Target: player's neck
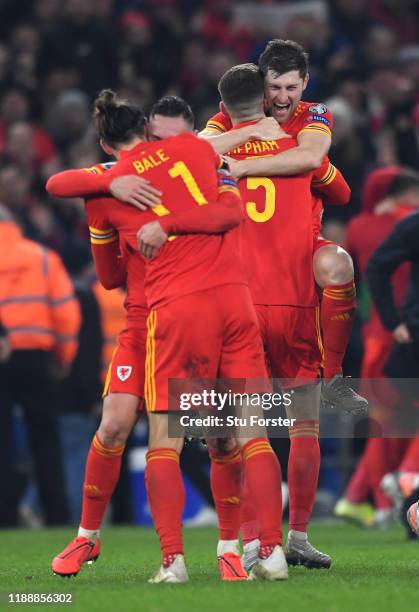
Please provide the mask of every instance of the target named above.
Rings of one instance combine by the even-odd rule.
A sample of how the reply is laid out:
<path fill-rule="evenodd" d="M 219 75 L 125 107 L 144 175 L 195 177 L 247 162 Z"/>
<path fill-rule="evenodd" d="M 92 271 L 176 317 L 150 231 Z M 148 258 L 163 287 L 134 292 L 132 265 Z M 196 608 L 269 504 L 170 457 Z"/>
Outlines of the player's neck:
<path fill-rule="evenodd" d="M 246 125 L 253 123 L 255 123 L 260 120 L 264 118 L 266 116 L 262 113 L 254 113 L 256 114 L 249 115 L 245 117 L 241 116 L 242 117 L 237 117 L 231 116 L 232 125 L 236 128 L 245 126 Z"/>
<path fill-rule="evenodd" d="M 119 159 L 121 154 L 128 153 L 140 144 L 144 143 L 145 141 L 144 139 L 137 137 L 135 137 L 129 142 L 122 145 L 116 155 L 117 159 Z"/>

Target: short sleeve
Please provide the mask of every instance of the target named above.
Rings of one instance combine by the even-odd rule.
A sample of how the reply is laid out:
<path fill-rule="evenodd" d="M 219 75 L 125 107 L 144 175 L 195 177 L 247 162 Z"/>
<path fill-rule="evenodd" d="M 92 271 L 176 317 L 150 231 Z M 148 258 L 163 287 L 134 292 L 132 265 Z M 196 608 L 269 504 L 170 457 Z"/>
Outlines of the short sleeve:
<path fill-rule="evenodd" d="M 118 240 L 118 234 L 114 227 L 110 224 L 106 213 L 107 209 L 106 200 L 94 199 L 86 201 L 86 210 L 87 220 L 89 228 L 90 240 L 93 245 L 104 245 Z"/>
<path fill-rule="evenodd" d="M 333 118 L 327 107 L 324 104 L 318 103 L 316 104 L 311 104 L 306 108 L 302 117 L 302 125 L 299 134 L 304 133 L 316 133 L 323 134 L 331 138 L 333 126 Z"/>
<path fill-rule="evenodd" d="M 219 112 L 208 120 L 206 125 L 205 130 L 206 131 L 217 133 L 224 133 L 228 131 L 232 128 L 231 118 L 223 113 Z"/>

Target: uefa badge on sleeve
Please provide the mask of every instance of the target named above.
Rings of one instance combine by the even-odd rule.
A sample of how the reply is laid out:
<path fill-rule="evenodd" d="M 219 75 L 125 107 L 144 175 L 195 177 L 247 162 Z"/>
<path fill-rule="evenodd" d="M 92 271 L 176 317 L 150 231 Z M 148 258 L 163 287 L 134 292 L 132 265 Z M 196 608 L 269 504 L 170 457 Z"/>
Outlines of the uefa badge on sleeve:
<path fill-rule="evenodd" d="M 123 382 L 125 382 L 130 376 L 132 372 L 132 366 L 128 366 L 123 365 L 119 366 L 118 366 L 116 371 L 117 373 L 118 378 Z"/>
<path fill-rule="evenodd" d="M 323 104 L 319 103 L 317 104 L 311 105 L 309 108 L 309 112 L 319 115 L 321 115 L 327 113 L 327 107 Z"/>

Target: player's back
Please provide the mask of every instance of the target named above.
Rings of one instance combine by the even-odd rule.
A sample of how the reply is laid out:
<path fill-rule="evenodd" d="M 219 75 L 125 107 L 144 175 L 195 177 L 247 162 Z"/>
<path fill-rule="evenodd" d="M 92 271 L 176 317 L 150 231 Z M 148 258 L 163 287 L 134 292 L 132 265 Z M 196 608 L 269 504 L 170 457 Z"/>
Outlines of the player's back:
<path fill-rule="evenodd" d="M 130 151 L 124 153 L 113 171 L 119 174 L 135 174 L 147 179 L 163 193 L 161 205 L 140 213 L 131 206 L 120 203 L 108 207 L 108 214 L 113 225 L 131 249 L 137 248 L 136 233 L 141 226 L 169 213 L 179 213 L 195 206 L 202 206 L 217 200 L 218 194 L 217 168 L 220 158 L 208 143 L 189 133 L 152 143 L 142 143 Z M 153 306 L 167 302 L 181 295 L 229 283 L 245 283 L 245 273 L 238 256 L 238 233 L 234 230 L 223 234 L 198 234 L 172 237 L 160 250 L 155 258 L 146 262 L 145 288 L 148 304 Z"/>
<path fill-rule="evenodd" d="M 245 206 L 245 222 L 241 228 L 246 264 L 250 279 L 250 285 L 254 302 L 258 304 L 271 304 L 301 306 L 313 306 L 317 301 L 312 270 L 313 234 L 312 225 L 312 197 L 310 189 L 312 173 L 290 177 L 246 177 L 239 181 L 240 192 Z M 271 156 L 296 146 L 296 141 L 292 139 L 281 139 L 276 141 L 251 141 L 231 151 L 227 154 L 236 159 Z"/>

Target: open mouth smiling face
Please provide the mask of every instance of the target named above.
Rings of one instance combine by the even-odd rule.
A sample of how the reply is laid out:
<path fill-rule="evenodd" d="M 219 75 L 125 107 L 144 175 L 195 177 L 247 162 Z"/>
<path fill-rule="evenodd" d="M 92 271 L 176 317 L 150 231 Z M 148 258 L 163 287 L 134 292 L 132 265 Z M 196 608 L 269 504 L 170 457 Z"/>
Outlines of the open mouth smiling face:
<path fill-rule="evenodd" d="M 295 111 L 301 99 L 303 92 L 306 87 L 308 80 L 308 75 L 304 80 L 296 69 L 280 75 L 269 69 L 265 79 L 265 95 L 267 106 L 272 116 L 281 124 L 289 120 L 292 115 Z"/>

